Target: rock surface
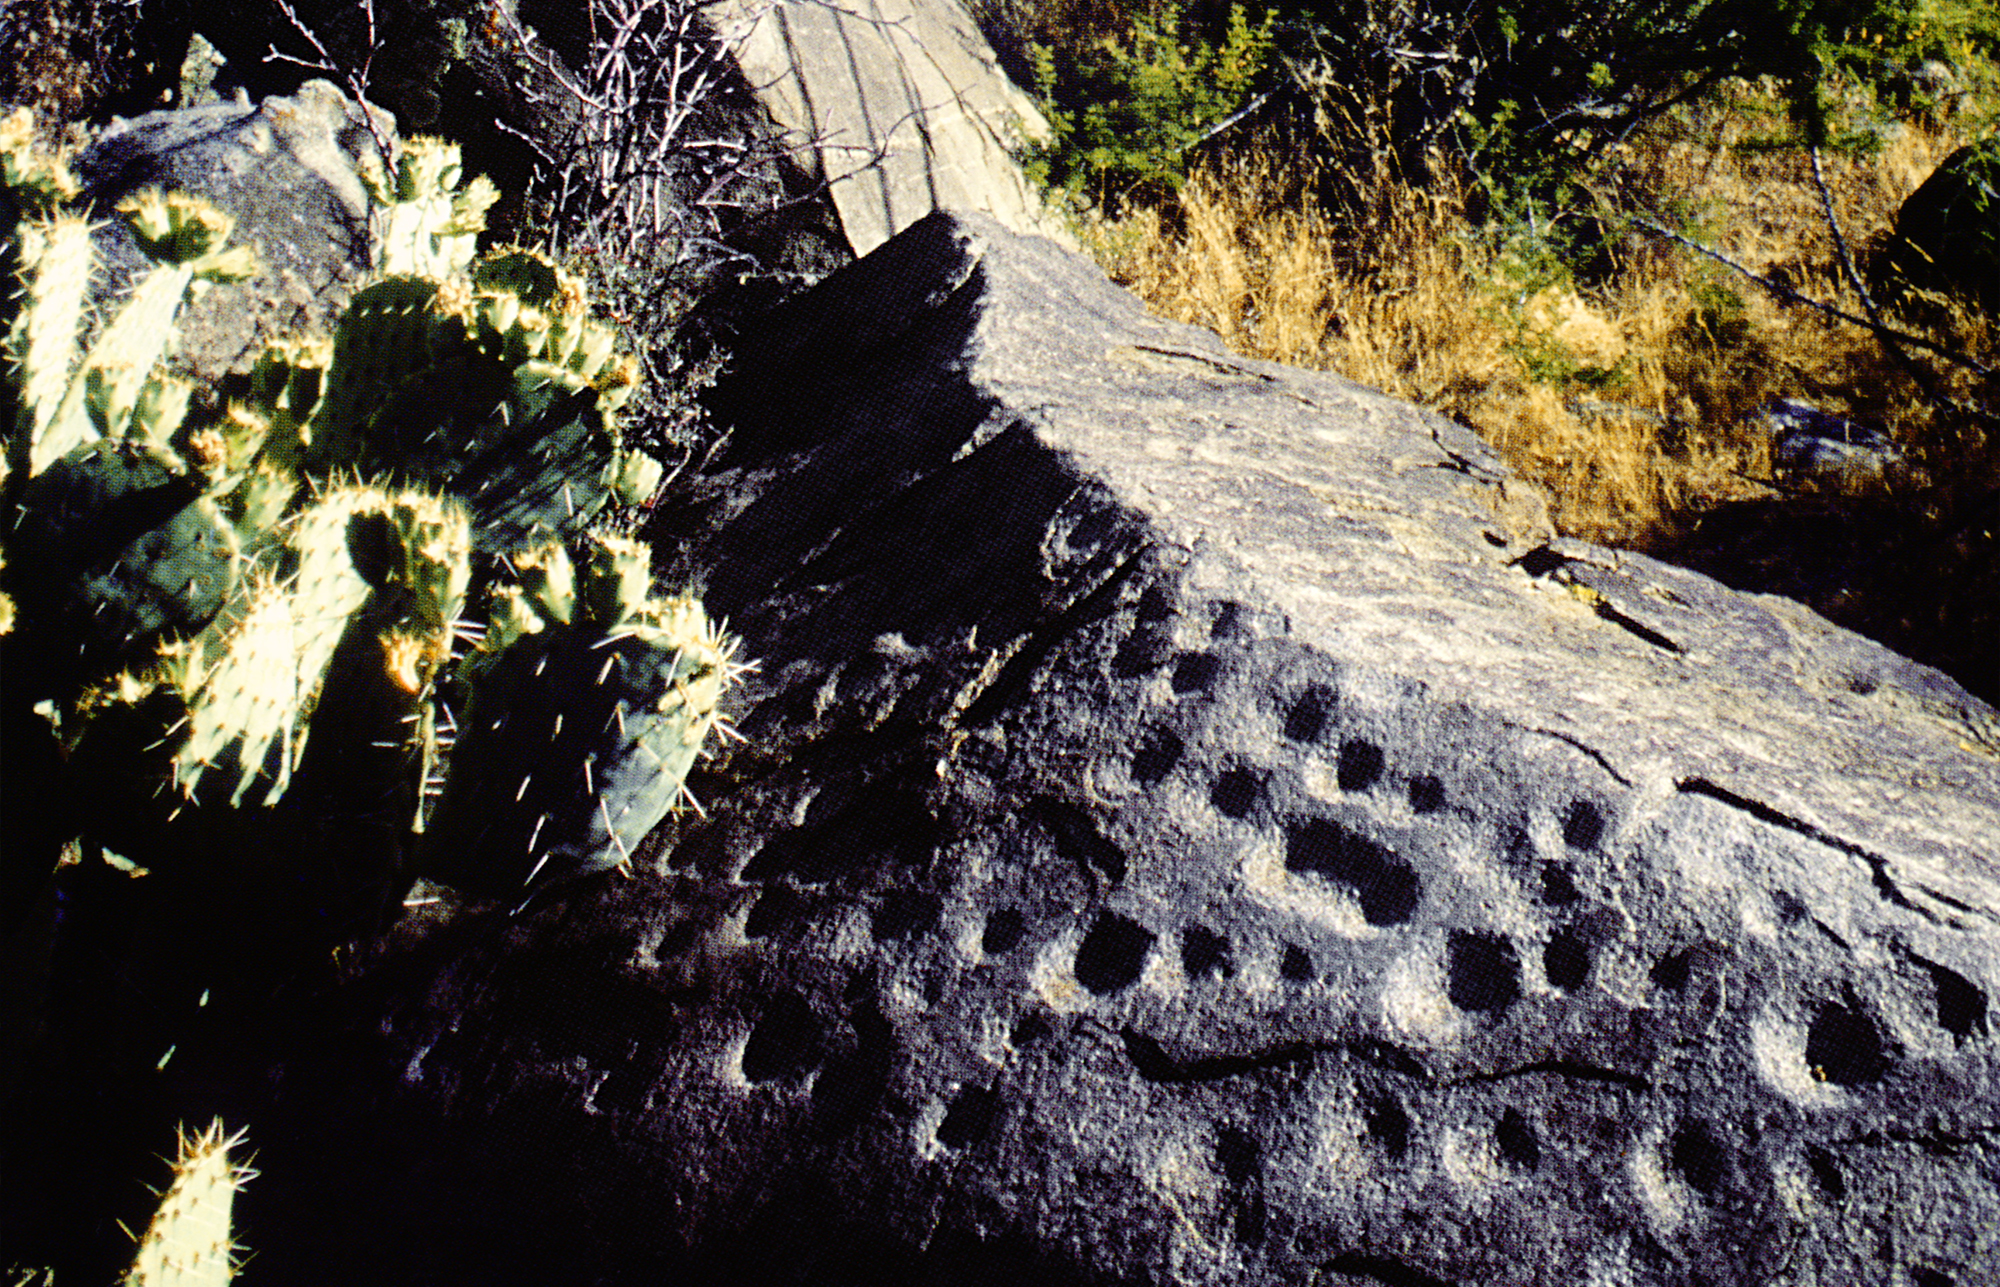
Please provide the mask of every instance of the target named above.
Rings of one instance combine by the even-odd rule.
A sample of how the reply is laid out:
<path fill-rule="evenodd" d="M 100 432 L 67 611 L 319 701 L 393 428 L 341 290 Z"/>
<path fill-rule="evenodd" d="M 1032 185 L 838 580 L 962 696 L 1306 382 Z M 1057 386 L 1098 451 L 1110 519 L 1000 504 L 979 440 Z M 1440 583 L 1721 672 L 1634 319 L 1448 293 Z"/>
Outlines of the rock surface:
<path fill-rule="evenodd" d="M 1016 131 L 1038 137 L 1049 128 L 1031 99 L 1002 72 L 995 55 L 960 0 L 862 0 L 834 5 L 823 0 L 723 0 L 702 11 L 730 43 L 743 75 L 778 126 L 811 143 L 804 156 L 818 161 L 810 180 L 826 182 L 854 253 L 862 255 L 935 210 L 982 211 L 1014 229 L 1070 241 L 1060 221 L 1049 214 L 1007 150 Z"/>
<path fill-rule="evenodd" d="M 1988 1003 L 2000 976 L 2000 722 L 1949 681 L 1781 600 L 1742 595 L 1651 560 L 1550 538 L 1538 503 L 1454 424 L 1340 380 L 1232 357 L 1208 333 L 1152 319 L 1079 258 L 985 219 L 932 216 L 776 313 L 716 402 L 736 436 L 654 533 L 763 664 L 735 718 L 746 739 L 692 786 L 707 805 L 639 858 L 637 879 L 583 881 L 521 917 L 443 897 L 358 954 L 299 1019 L 291 1049 L 227 1106 L 255 1129 L 263 1178 L 242 1199 L 263 1281 L 1335 1284 L 1957 1284 L 2000 1281 L 2000 1079 Z"/>
<path fill-rule="evenodd" d="M 309 80 L 291 95 L 149 113 L 110 125 L 74 163 L 93 208 L 107 213 L 126 195 L 147 186 L 207 194 L 238 221 L 231 243 L 256 248 L 261 271 L 246 281 L 209 286 L 180 313 L 175 354 L 180 364 L 209 378 L 249 366 L 266 341 L 286 334 L 330 334 L 353 288 L 370 265 L 367 195 L 355 169 L 359 155 L 375 146 L 357 106 L 330 82 Z M 99 301 L 121 297 L 132 274 L 148 266 L 122 221 L 109 220 L 98 235 L 99 253 L 109 270 L 99 282 Z M 393 135 L 394 120 L 379 118 Z"/>

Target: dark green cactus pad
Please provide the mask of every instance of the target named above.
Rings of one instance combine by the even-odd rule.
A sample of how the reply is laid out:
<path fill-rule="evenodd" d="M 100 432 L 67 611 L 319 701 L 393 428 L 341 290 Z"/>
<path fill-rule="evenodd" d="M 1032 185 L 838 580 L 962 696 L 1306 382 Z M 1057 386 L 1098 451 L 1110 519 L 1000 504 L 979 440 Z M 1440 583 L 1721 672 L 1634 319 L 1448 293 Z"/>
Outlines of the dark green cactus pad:
<path fill-rule="evenodd" d="M 533 891 L 557 881 L 621 866 L 672 808 L 715 718 L 715 701 L 732 674 L 727 649 L 702 619 L 696 632 L 643 630 L 621 635 L 558 626 L 522 639 L 480 671 L 451 756 L 445 792 L 424 839 L 423 874 L 476 896 L 524 901 Z"/>
<path fill-rule="evenodd" d="M 240 547 L 232 525 L 203 491 L 203 479 L 173 470 L 155 451 L 107 440 L 76 448 L 22 488 L 18 525 L 8 537 L 8 571 L 24 638 L 42 645 L 20 653 L 47 653 L 48 680 L 67 686 L 143 660 L 162 636 L 197 632 L 219 612 L 238 581 Z"/>
<path fill-rule="evenodd" d="M 476 546 L 485 553 L 502 553 L 552 537 L 569 537 L 584 531 L 603 510 L 612 496 L 617 443 L 597 408 L 597 391 L 585 385 L 554 391 L 531 419 L 520 423 L 506 441 L 467 457 L 450 488 L 465 500 L 471 512 Z"/>

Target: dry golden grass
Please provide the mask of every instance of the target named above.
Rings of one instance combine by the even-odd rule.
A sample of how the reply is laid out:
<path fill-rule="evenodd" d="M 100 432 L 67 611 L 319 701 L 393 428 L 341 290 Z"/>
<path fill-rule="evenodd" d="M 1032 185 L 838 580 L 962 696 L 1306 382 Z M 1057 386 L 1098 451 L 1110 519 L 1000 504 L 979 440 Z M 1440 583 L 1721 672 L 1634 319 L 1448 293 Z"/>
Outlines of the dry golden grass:
<path fill-rule="evenodd" d="M 1740 427 L 1745 416 L 1777 396 L 1793 396 L 1885 426 L 1919 453 L 1939 414 L 1866 331 L 1777 299 L 1722 267 L 1666 242 L 1629 238 L 1617 272 L 1583 288 L 1498 249 L 1467 223 L 1463 191 L 1447 182 L 1424 192 L 1377 177 L 1362 215 L 1342 222 L 1288 198 L 1301 185 L 1266 154 L 1197 175 L 1171 212 L 1138 211 L 1096 230 L 1094 244 L 1105 267 L 1164 316 L 1208 326 L 1245 354 L 1336 372 L 1456 416 L 1482 433 L 1521 472 L 1547 487 L 1564 530 L 1610 543 L 1645 545 L 1679 533 L 1695 515 L 1721 502 L 1771 495 L 1768 445 Z M 1842 275 L 1805 152 L 1744 149 L 1761 105 L 1748 88 L 1746 104 L 1676 123 L 1626 148 L 1621 201 L 1652 214 L 1660 204 L 1707 243 L 1761 273 L 1779 268 L 1799 292 L 1860 314 L 1863 305 Z M 1899 203 L 1959 141 L 1949 129 L 1904 127 L 1874 157 L 1828 152 L 1822 162 L 1840 226 L 1855 254 L 1887 231 Z M 1956 314 L 1955 344 L 1992 350 L 1978 320 Z"/>

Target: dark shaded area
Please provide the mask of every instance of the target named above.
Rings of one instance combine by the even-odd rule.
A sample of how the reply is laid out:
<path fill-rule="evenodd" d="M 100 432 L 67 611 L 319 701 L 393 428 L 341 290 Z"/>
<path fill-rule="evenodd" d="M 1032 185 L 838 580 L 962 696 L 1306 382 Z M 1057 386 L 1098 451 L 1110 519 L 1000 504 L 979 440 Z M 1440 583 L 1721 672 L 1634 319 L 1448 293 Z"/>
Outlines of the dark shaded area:
<path fill-rule="evenodd" d="M 1301 984 L 1313 981 L 1317 973 L 1311 954 L 1297 944 L 1286 944 L 1279 968 L 1281 977 L 1292 983 Z"/>
<path fill-rule="evenodd" d="M 1991 464 L 1972 468 L 1962 461 L 1944 471 L 1945 485 L 1907 496 L 1848 498 L 1807 494 L 1721 504 L 1688 522 L 1681 533 L 1646 543 L 1644 552 L 1713 578 L 1732 589 L 1792 598 L 1837 624 L 1878 642 L 1915 661 L 1938 668 L 1988 703 L 2000 703 L 2000 489 Z"/>
<path fill-rule="evenodd" d="M 809 818 L 806 825 L 773 836 L 746 862 L 738 879 L 747 882 L 768 881 L 785 874 L 808 884 L 824 883 L 846 875 L 862 875 L 881 867 L 915 867 L 929 859 L 941 841 L 942 828 L 922 797 L 894 782 L 874 785 L 835 805 L 824 818 Z"/>
<path fill-rule="evenodd" d="M 1446 806 L 1446 792 L 1440 779 L 1433 775 L 1421 774 L 1411 778 L 1408 789 L 1408 801 L 1413 812 L 1421 815 L 1440 812 Z"/>

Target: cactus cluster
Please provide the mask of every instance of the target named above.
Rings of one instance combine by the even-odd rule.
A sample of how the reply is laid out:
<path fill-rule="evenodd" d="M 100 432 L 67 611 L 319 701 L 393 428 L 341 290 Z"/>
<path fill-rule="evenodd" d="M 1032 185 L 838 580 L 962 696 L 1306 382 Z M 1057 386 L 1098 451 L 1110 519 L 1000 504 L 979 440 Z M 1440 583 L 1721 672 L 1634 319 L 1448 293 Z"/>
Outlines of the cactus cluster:
<path fill-rule="evenodd" d="M 202 198 L 143 191 L 118 207 L 152 266 L 86 348 L 85 303 L 92 260 L 87 222 L 66 210 L 77 191 L 61 159 L 36 153 L 25 112 L 0 121 L 0 213 L 15 216 L 0 386 L 0 496 L 14 520 L 0 537 L 0 634 L 8 633 L 9 701 L 37 702 L 61 734 L 68 771 L 97 799 L 118 802 L 78 823 L 86 839 L 142 863 L 201 847 L 185 838 L 206 812 L 288 808 L 339 814 L 365 799 L 403 812 L 401 826 L 422 833 L 425 863 L 471 890 L 522 894 L 532 882 L 613 865 L 672 806 L 736 667 L 731 644 L 690 597 L 654 599 L 645 549 L 591 530 L 612 499 L 639 500 L 659 485 L 659 463 L 624 444 L 618 417 L 639 376 L 575 275 L 533 249 L 474 250 L 495 192 L 482 178 L 464 184 L 455 146 L 409 139 L 392 174 L 377 165 L 363 177 L 376 203 L 375 269 L 328 338 L 294 337 L 268 344 L 247 377 L 209 390 L 168 372 L 175 313 L 195 281 L 241 278 L 255 270 L 248 250 L 228 246 L 233 220 Z M 483 633 L 463 616 L 483 600 L 492 624 Z M 296 798 L 305 780 L 326 798 Z"/>

